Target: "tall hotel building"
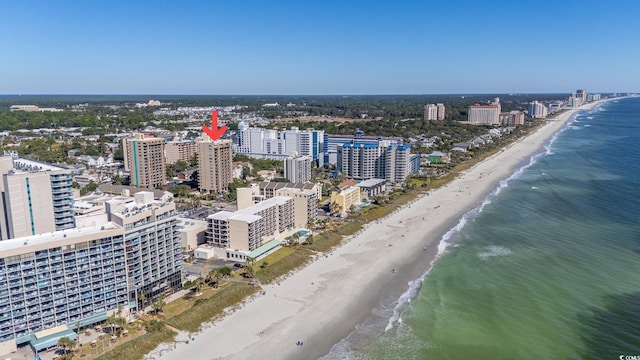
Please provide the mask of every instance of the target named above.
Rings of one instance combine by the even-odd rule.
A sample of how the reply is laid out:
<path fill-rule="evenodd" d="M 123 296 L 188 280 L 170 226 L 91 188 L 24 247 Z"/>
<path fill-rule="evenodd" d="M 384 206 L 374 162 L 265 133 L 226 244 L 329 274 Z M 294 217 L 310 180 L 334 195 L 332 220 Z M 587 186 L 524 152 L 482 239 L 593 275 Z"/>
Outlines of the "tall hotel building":
<path fill-rule="evenodd" d="M 217 140 L 213 141 L 207 136 L 196 141 L 198 161 L 198 186 L 200 191 L 204 191 L 212 193 L 220 193 L 228 191 L 228 185 L 233 182 L 232 171 L 232 142 L 229 140 Z"/>
<path fill-rule="evenodd" d="M 501 113 L 500 116 L 500 121 L 502 126 L 514 126 L 523 125 L 525 117 L 523 112 L 516 110 L 514 110 L 507 113 Z"/>
<path fill-rule="evenodd" d="M 436 104 L 437 108 L 437 120 L 444 120 L 445 116 L 445 105 L 441 103 L 437 103 L 439 104 Z"/>
<path fill-rule="evenodd" d="M 528 113 L 529 117 L 534 118 L 543 118 L 547 116 L 548 114 L 548 110 L 546 106 L 541 103 L 537 101 L 533 101 L 528 104 Z"/>
<path fill-rule="evenodd" d="M 476 125 L 500 125 L 500 120 L 501 106 L 497 97 L 494 102 L 489 105 L 480 105 L 476 104 L 469 107 L 468 116 L 468 123 Z"/>
<path fill-rule="evenodd" d="M 73 228 L 74 224 L 72 176 L 69 170 L 46 164 L 24 159 L 20 159 L 14 156 L 2 156 L 0 160 L 0 179 L 1 205 L 0 212 L 1 216 L 0 233 L 0 239 L 8 239 Z"/>
<path fill-rule="evenodd" d="M 74 329 L 102 322 L 120 306 L 132 312 L 140 309 L 161 295 L 167 295 L 181 288 L 182 257 L 175 210 L 175 204 L 155 201 L 151 192 L 140 192 L 133 198 L 120 196 L 105 203 L 106 215 L 96 215 L 105 220 L 95 225 L 0 241 L 0 353 L 7 354 L 15 350 L 18 345 L 29 343 L 37 351 L 56 345 L 59 338 L 64 337 L 75 338 Z"/>
<path fill-rule="evenodd" d="M 389 146 L 384 153 L 384 159 L 385 163 L 384 172 L 386 180 L 394 183 L 406 181 L 406 178 L 412 173 L 411 162 L 411 155 L 410 144 L 394 146 Z"/>
<path fill-rule="evenodd" d="M 132 186 L 144 188 L 162 188 L 165 184 L 166 170 L 164 158 L 164 139 L 145 136 L 144 134 L 136 133 L 133 139 L 123 139 L 123 148 L 125 164 L 125 170 L 130 172 Z"/>
<path fill-rule="evenodd" d="M 290 182 L 295 183 L 303 183 L 307 182 L 311 180 L 311 158 L 308 156 L 299 156 L 296 154 L 292 154 L 292 156 L 287 157 L 284 161 L 284 175 Z"/>
<path fill-rule="evenodd" d="M 182 252 L 181 247 L 181 239 L 177 229 L 177 216 L 174 203 L 154 200 L 153 192 L 137 192 L 133 197 L 119 197 L 105 203 L 105 208 L 109 221 L 117 225 L 124 230 L 124 241 L 126 256 L 127 283 L 129 291 L 129 308 L 136 309 L 145 306 L 162 294 L 166 295 L 181 287 Z"/>
<path fill-rule="evenodd" d="M 384 160 L 380 146 L 376 144 L 363 144 L 345 144 L 338 148 L 338 156 L 337 169 L 346 176 L 361 180 L 375 178 L 384 178 Z"/>
<path fill-rule="evenodd" d="M 582 104 L 584 104 L 586 101 L 587 103 L 587 97 L 588 95 L 586 90 L 584 89 L 577 89 L 575 95 L 576 93 L 576 97 L 580 99 Z"/>
<path fill-rule="evenodd" d="M 293 127 L 289 130 L 280 131 L 269 129 L 248 127 L 250 126 L 242 121 L 238 126 L 237 143 L 235 147 L 237 153 L 244 154 L 250 157 L 257 158 L 261 158 L 278 159 L 282 160 L 294 152 L 302 156 L 309 156 L 313 162 L 317 162 L 321 167 L 324 159 L 321 155 L 323 148 L 324 131 L 311 129 L 305 130 L 300 130 L 296 127 Z"/>
<path fill-rule="evenodd" d="M 385 148 L 390 145 L 400 145 L 403 143 L 403 139 L 399 137 L 366 136 L 365 136 L 363 132 L 356 132 L 356 135 L 338 135 L 324 134 L 323 148 L 324 158 L 324 163 L 337 164 L 339 160 L 338 150 L 345 144 L 356 145 L 354 144 L 375 145 L 381 148 Z"/>
<path fill-rule="evenodd" d="M 437 120 L 443 120 L 445 115 L 445 108 L 444 104 L 440 103 L 436 104 L 431 104 L 425 105 L 424 110 L 424 120 L 426 121 Z"/>
<path fill-rule="evenodd" d="M 166 142 L 165 147 L 165 162 L 168 164 L 174 164 L 178 161 L 183 161 L 188 163 L 196 154 L 196 146 L 195 141 L 191 140 L 175 140 Z"/>
<path fill-rule="evenodd" d="M 337 169 L 348 177 L 360 180 L 374 179 L 375 178 L 384 179 L 390 182 L 404 182 L 407 176 L 416 170 L 412 166 L 412 158 L 410 149 L 410 145 L 401 145 L 393 144 L 383 148 L 374 144 L 345 144 L 338 148 L 338 160 Z"/>

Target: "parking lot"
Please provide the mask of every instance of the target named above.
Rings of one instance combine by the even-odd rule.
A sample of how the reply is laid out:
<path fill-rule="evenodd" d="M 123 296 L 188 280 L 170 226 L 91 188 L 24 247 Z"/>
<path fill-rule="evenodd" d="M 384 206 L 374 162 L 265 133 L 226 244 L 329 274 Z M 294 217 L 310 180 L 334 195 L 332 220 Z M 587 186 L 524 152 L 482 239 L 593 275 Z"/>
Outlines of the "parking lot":
<path fill-rule="evenodd" d="M 183 270 L 186 278 L 196 278 L 202 275 L 206 275 L 209 271 L 226 266 L 234 270 L 238 269 L 239 267 L 233 265 L 238 264 L 244 266 L 244 264 L 234 261 L 223 259 L 217 258 L 206 260 L 196 259 L 191 263 L 183 262 Z"/>
<path fill-rule="evenodd" d="M 215 213 L 219 211 L 236 211 L 238 206 L 224 203 L 215 203 L 212 207 L 207 206 L 185 211 L 180 216 L 184 217 L 197 220 L 205 220 L 210 215 Z"/>

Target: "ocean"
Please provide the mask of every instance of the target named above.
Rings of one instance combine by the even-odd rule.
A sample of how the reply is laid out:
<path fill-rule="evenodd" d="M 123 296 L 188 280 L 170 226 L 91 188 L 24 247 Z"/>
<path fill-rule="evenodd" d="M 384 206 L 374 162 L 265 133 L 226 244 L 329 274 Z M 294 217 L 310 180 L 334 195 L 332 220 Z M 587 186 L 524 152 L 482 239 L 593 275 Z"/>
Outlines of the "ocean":
<path fill-rule="evenodd" d="M 640 195 L 640 98 L 627 98 L 599 105 L 596 109 L 578 113 L 545 147 L 545 151 L 535 155 L 487 197 L 481 206 L 467 214 L 440 242 L 440 257 L 423 277 L 408 284 L 408 290 L 394 301 L 375 310 L 371 318 L 331 350 L 323 359 L 616 359 L 622 356 L 640 356 Z"/>

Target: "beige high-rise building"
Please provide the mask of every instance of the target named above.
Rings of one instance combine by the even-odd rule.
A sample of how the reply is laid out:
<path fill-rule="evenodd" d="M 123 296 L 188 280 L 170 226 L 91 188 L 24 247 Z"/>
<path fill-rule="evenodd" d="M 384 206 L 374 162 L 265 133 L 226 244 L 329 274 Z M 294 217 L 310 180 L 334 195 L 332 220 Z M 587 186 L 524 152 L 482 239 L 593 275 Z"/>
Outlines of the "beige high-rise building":
<path fill-rule="evenodd" d="M 434 104 L 428 104 L 424 106 L 424 120 L 427 121 L 433 120 L 437 120 L 437 114 L 438 107 Z"/>
<path fill-rule="evenodd" d="M 125 170 L 130 172 L 132 186 L 144 188 L 162 188 L 165 184 L 166 170 L 164 158 L 164 139 L 145 136 L 144 134 L 136 133 L 133 139 L 123 139 L 123 149 L 125 164 Z"/>
<path fill-rule="evenodd" d="M 476 125 L 500 125 L 500 120 L 501 106 L 497 97 L 494 102 L 489 105 L 480 105 L 476 104 L 469 107 L 468 116 L 468 123 Z"/>
<path fill-rule="evenodd" d="M 445 106 L 442 102 L 437 104 L 428 104 L 424 106 L 424 120 L 426 121 L 437 120 L 444 120 L 445 112 Z"/>
<path fill-rule="evenodd" d="M 439 103 L 436 105 L 437 109 L 437 120 L 444 120 L 445 114 L 445 105 L 441 103 Z"/>
<path fill-rule="evenodd" d="M 282 237 L 285 232 L 293 230 L 294 226 L 294 202 L 292 198 L 277 196 L 235 212 L 221 211 L 208 217 L 207 241 L 216 247 L 223 248 L 229 248 L 244 252 L 251 252 L 270 241 Z"/>
<path fill-rule="evenodd" d="M 581 103 L 584 104 L 586 101 L 587 103 L 587 91 L 584 89 L 579 89 L 577 90 L 576 91 L 576 97 L 580 98 L 581 99 Z"/>
<path fill-rule="evenodd" d="M 165 145 L 165 160 L 167 164 L 174 164 L 179 160 L 183 161 L 188 162 L 196 155 L 196 145 L 195 141 L 191 140 L 175 140 L 173 141 L 168 141 Z"/>
<path fill-rule="evenodd" d="M 196 140 L 198 163 L 198 186 L 200 191 L 205 191 L 215 193 L 219 193 L 228 191 L 228 185 L 233 182 L 232 169 L 232 142 L 229 140 L 218 140 L 212 141 L 209 137 Z"/>
<path fill-rule="evenodd" d="M 277 196 L 287 197 L 293 199 L 294 203 L 294 219 L 296 228 L 308 228 L 313 222 L 315 224 L 318 207 L 318 200 L 316 191 L 308 189 L 284 188 L 277 191 Z"/>

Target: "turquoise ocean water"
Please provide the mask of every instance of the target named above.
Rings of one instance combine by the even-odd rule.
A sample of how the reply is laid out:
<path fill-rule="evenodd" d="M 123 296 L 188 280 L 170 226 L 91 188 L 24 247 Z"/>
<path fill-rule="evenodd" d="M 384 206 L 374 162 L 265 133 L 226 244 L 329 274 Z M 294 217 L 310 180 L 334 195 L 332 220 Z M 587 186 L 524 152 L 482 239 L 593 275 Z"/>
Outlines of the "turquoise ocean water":
<path fill-rule="evenodd" d="M 481 207 L 466 215 L 457 228 L 447 234 L 440 248 L 447 248 L 425 276 L 409 284 L 410 289 L 391 304 L 378 308 L 369 320 L 331 350 L 323 359 L 618 359 L 620 355 L 640 355 L 640 98 L 629 98 L 604 104 L 592 111 L 580 113 L 535 156 L 487 198 Z"/>

